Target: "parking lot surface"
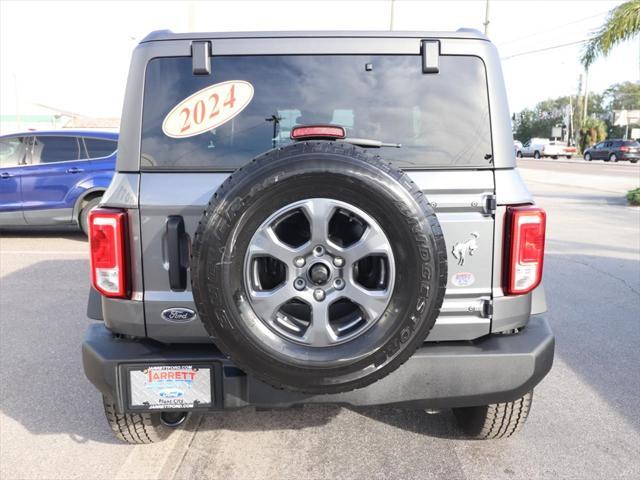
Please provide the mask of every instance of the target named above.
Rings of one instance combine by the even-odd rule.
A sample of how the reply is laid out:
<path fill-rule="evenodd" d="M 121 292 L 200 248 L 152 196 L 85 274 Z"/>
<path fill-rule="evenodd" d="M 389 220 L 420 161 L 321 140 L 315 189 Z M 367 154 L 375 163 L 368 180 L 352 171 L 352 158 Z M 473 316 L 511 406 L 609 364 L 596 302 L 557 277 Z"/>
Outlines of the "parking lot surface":
<path fill-rule="evenodd" d="M 246 410 L 193 418 L 165 443 L 148 446 L 126 446 L 115 441 L 104 418 L 100 398 L 81 372 L 80 344 L 88 321 L 85 316 L 88 281 L 87 243 L 81 235 L 70 233 L 3 232 L 0 237 L 0 428 L 0 479 L 69 478 L 178 478 L 244 479 L 249 478 L 381 478 L 510 479 L 553 478 L 583 479 L 640 478 L 640 252 L 640 209 L 626 206 L 621 188 L 640 184 L 639 165 L 575 164 L 564 162 L 522 160 L 522 173 L 540 205 L 547 209 L 549 226 L 544 280 L 549 308 L 547 316 L 557 337 L 556 360 L 550 375 L 536 389 L 531 416 L 523 431 L 511 439 L 481 442 L 464 440 L 449 411 L 435 416 L 389 408 L 354 409 L 335 406 L 313 406 L 287 411 Z"/>

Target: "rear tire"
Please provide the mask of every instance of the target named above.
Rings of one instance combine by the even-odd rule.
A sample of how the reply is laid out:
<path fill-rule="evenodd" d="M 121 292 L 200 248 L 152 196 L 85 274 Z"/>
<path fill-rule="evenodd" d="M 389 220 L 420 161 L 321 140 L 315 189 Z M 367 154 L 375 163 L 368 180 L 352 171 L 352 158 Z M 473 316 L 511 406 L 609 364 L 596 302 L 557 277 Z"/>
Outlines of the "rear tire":
<path fill-rule="evenodd" d="M 634 164 L 638 162 L 638 160 L 630 160 L 631 163 Z"/>
<path fill-rule="evenodd" d="M 80 227 L 84 234 L 88 236 L 89 232 L 89 220 L 88 218 L 89 212 L 100 204 L 102 197 L 97 197 L 88 201 L 83 207 L 80 213 L 79 218 L 79 223 Z"/>
<path fill-rule="evenodd" d="M 565 155 L 566 159 L 570 159 L 573 157 L 570 155 L 566 155 L 566 157 Z"/>
<path fill-rule="evenodd" d="M 615 163 L 619 160 L 618 159 L 616 155 L 615 154 L 611 154 L 609 157 L 609 161 Z"/>
<path fill-rule="evenodd" d="M 516 153 L 516 157 L 518 158 L 522 158 L 523 156 L 521 151 L 519 151 Z"/>
<path fill-rule="evenodd" d="M 453 412 L 459 424 L 466 434 L 475 439 L 490 439 L 505 438 L 509 437 L 521 429 L 527 418 L 532 404 L 533 390 L 516 400 L 511 402 L 472 407 L 454 408 Z"/>
<path fill-rule="evenodd" d="M 540 159 L 541 157 L 540 153 L 537 151 L 535 151 L 533 156 L 535 160 L 536 159 Z"/>
<path fill-rule="evenodd" d="M 186 416 L 186 412 L 176 412 L 176 414 L 183 414 L 164 422 L 161 413 L 118 414 L 116 410 L 115 405 L 103 396 L 103 402 L 105 414 L 108 422 L 116 437 L 122 441 L 129 444 L 149 444 L 159 442 L 165 440 L 172 432 L 174 428 L 184 423 Z"/>

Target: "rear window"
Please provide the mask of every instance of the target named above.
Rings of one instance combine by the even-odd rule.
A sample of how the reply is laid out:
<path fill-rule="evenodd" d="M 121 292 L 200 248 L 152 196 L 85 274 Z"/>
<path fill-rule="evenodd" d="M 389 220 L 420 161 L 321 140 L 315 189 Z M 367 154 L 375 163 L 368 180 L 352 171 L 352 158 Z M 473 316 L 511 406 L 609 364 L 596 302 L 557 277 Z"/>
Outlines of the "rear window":
<path fill-rule="evenodd" d="M 108 156 L 115 152 L 117 148 L 117 141 L 102 139 L 84 137 L 84 141 L 88 154 L 89 158 L 99 158 Z"/>
<path fill-rule="evenodd" d="M 480 58 L 468 56 L 441 56 L 439 74 L 422 74 L 420 55 L 301 55 L 297 56 L 232 56 L 212 57 L 211 75 L 193 75 L 191 57 L 156 58 L 149 62 L 146 73 L 141 156 L 141 168 L 234 170 L 266 150 L 288 144 L 291 128 L 297 125 L 334 124 L 345 127 L 348 137 L 369 139 L 401 144 L 402 148 L 381 148 L 379 153 L 399 167 L 407 169 L 429 166 L 486 167 L 492 163 L 491 139 L 485 67 Z M 171 110 L 192 94 L 212 85 L 234 80 L 249 82 L 254 88 L 253 98 L 239 114 L 216 128 L 188 138 L 171 138 L 163 132 L 163 122 Z"/>

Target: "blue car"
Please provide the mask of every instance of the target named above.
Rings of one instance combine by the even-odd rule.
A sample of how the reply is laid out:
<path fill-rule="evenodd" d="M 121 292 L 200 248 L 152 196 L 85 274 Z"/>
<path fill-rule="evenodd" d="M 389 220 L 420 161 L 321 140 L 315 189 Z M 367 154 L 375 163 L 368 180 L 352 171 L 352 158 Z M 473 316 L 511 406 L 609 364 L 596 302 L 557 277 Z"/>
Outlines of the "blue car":
<path fill-rule="evenodd" d="M 96 131 L 58 130 L 54 131 L 34 131 L 9 135 L 0 137 L 0 227 L 15 226 L 37 226 L 78 225 L 86 234 L 88 222 L 88 212 L 99 203 L 113 176 L 115 165 L 118 135 L 114 132 Z"/>

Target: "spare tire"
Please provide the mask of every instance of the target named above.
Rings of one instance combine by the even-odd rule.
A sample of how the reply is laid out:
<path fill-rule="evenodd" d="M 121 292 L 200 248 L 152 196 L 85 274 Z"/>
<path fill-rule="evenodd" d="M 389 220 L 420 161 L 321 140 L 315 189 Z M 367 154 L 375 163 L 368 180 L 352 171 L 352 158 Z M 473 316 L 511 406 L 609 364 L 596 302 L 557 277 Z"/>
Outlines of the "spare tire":
<path fill-rule="evenodd" d="M 334 393 L 364 387 L 394 371 L 413 354 L 434 325 L 443 300 L 447 276 L 447 251 L 439 222 L 425 196 L 405 174 L 361 148 L 339 142 L 310 141 L 267 152 L 233 174 L 216 191 L 206 209 L 194 237 L 191 262 L 193 294 L 200 318 L 213 341 L 237 366 L 272 386 L 310 393 Z"/>

